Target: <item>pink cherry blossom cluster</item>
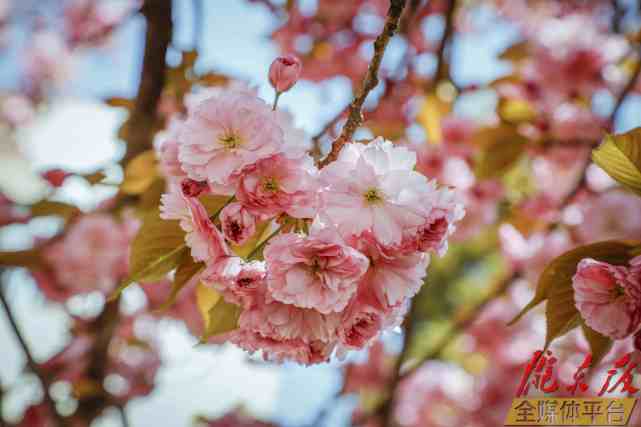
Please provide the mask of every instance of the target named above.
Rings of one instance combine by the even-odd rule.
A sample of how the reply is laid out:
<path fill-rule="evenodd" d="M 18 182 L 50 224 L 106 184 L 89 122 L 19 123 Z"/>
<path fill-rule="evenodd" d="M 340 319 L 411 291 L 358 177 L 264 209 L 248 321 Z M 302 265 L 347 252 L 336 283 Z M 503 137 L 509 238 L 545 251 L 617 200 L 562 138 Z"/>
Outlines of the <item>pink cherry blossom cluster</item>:
<path fill-rule="evenodd" d="M 49 268 L 32 272 L 41 289 L 49 299 L 63 303 L 71 296 L 98 290 L 108 296 L 128 273 L 129 245 L 139 226 L 138 221 L 128 217 L 122 222 L 118 222 L 110 215 L 99 213 L 83 215 L 70 225 L 66 233 L 57 240 L 44 246 L 43 257 Z"/>
<path fill-rule="evenodd" d="M 185 120 L 174 123 L 170 135 L 157 147 L 162 169 L 168 178 L 168 192 L 161 199 L 161 218 L 180 221 L 193 259 L 206 264 L 199 280 L 220 292 L 227 302 L 239 305 L 242 310 L 236 330 L 214 339 L 230 341 L 251 352 L 262 350 L 264 358 L 278 361 L 291 360 L 307 365 L 327 361 L 334 350 L 340 353 L 367 345 L 385 328 L 399 324 L 409 299 L 421 288 L 429 261 L 428 252 L 443 253 L 447 247 L 447 239 L 463 215 L 463 207 L 453 191 L 415 171 L 416 157 L 412 151 L 380 138 L 365 144 L 352 143 L 345 145 L 336 161 L 319 170 L 305 150 L 304 134 L 292 126 L 290 116 L 271 107 L 248 89 L 234 87 L 210 92 L 210 96 L 189 108 Z M 271 235 L 265 243 L 262 261 L 253 256 L 245 260 L 235 255 L 232 248 L 256 237 L 266 224 Z M 208 194 L 234 196 L 215 219 L 210 217 L 199 197 Z"/>
<path fill-rule="evenodd" d="M 578 265 L 573 281 L 574 295 L 576 306 L 587 325 L 599 333 L 614 339 L 623 339 L 639 331 L 641 327 L 641 256 L 637 256 L 630 261 L 628 266 L 614 265 L 592 259 L 583 259 Z"/>

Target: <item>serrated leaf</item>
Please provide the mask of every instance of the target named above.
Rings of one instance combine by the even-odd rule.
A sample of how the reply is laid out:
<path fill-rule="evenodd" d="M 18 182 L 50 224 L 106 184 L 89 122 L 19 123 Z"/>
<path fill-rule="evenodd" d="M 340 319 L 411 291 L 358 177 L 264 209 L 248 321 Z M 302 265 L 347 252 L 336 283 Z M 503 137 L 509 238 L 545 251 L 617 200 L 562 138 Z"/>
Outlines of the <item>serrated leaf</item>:
<path fill-rule="evenodd" d="M 138 208 L 144 212 L 153 210 L 157 208 L 160 204 L 161 196 L 165 193 L 167 186 L 166 181 L 160 177 L 156 177 L 153 183 L 148 187 L 146 191 L 139 196 Z"/>
<path fill-rule="evenodd" d="M 226 302 L 219 293 L 212 288 L 199 283 L 196 293 L 198 307 L 203 319 L 205 327 L 205 331 L 200 342 L 204 342 L 210 338 L 236 329 L 241 310 L 239 306 Z"/>
<path fill-rule="evenodd" d="M 506 125 L 495 128 L 490 128 L 479 131 L 474 138 L 474 143 L 481 148 L 481 149 L 475 160 L 475 174 L 480 179 L 485 179 L 498 177 L 504 174 L 513 166 L 518 162 L 526 147 L 527 139 L 518 133 L 516 129 L 511 126 Z"/>
<path fill-rule="evenodd" d="M 128 286 L 134 282 L 141 281 L 149 282 L 161 279 L 176 267 L 188 249 L 184 241 L 185 232 L 181 228 L 178 221 L 169 221 L 161 219 L 158 210 L 155 210 L 144 216 L 142 225 L 131 245 L 130 262 L 130 274 L 124 281 L 116 292 L 115 297 Z"/>
<path fill-rule="evenodd" d="M 641 126 L 623 134 L 611 135 L 607 135 L 601 144 L 597 148 L 592 151 L 592 160 L 614 179 L 639 195 L 641 195 Z"/>
<path fill-rule="evenodd" d="M 451 110 L 451 105 L 448 103 L 442 100 L 435 94 L 431 93 L 426 96 L 423 102 L 417 117 L 417 121 L 425 130 L 428 136 L 428 143 L 439 143 L 443 140 L 441 123 L 444 116 L 446 116 Z"/>
<path fill-rule="evenodd" d="M 174 304 L 178 294 L 198 273 L 204 269 L 205 265 L 203 262 L 195 262 L 190 253 L 186 252 L 183 256 L 175 272 L 170 294 L 167 300 L 159 309 L 160 312 L 166 310 Z"/>
<path fill-rule="evenodd" d="M 584 336 L 588 342 L 592 356 L 592 362 L 591 367 L 596 367 L 609 351 L 612 347 L 614 341 L 608 337 L 602 335 L 592 329 L 581 320 L 581 325 Z"/>
<path fill-rule="evenodd" d="M 512 324 L 518 320 L 526 313 L 541 302 L 547 300 L 546 315 L 547 327 L 546 346 L 559 336 L 563 335 L 580 324 L 581 318 L 579 313 L 575 306 L 572 284 L 572 278 L 576 271 L 577 264 L 584 258 L 591 258 L 617 265 L 625 265 L 631 258 L 631 250 L 636 246 L 634 242 L 612 241 L 605 241 L 579 247 L 562 254 L 551 262 L 544 270 L 539 279 L 536 293 L 533 299 L 510 324 Z"/>
<path fill-rule="evenodd" d="M 46 216 L 57 216 L 62 217 L 66 221 L 74 215 L 80 212 L 76 206 L 62 202 L 43 200 L 31 206 L 31 215 L 35 217 Z"/>
<path fill-rule="evenodd" d="M 126 194 L 133 195 L 143 194 L 152 184 L 156 180 L 157 174 L 157 162 L 155 154 L 153 150 L 148 150 L 133 158 L 126 166 L 124 179 L 120 187 L 121 191 Z"/>

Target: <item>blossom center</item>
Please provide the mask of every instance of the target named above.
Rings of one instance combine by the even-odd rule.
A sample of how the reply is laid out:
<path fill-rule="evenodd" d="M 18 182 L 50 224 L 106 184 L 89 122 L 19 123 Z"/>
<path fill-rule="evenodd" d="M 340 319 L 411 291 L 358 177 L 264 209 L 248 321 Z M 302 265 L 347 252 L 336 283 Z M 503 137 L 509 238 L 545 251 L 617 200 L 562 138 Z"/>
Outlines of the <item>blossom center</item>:
<path fill-rule="evenodd" d="M 223 145 L 225 149 L 231 150 L 236 148 L 240 146 L 242 142 L 241 138 L 237 135 L 236 135 L 232 133 L 231 134 L 227 134 L 219 138 L 219 142 Z"/>
<path fill-rule="evenodd" d="M 266 191 L 270 192 L 274 192 L 278 191 L 279 187 L 278 183 L 275 178 L 271 177 L 267 178 L 263 181 L 263 189 Z"/>
<path fill-rule="evenodd" d="M 374 203 L 382 201 L 383 199 L 382 195 L 378 189 L 374 188 L 370 188 L 363 195 L 365 199 L 368 203 Z"/>

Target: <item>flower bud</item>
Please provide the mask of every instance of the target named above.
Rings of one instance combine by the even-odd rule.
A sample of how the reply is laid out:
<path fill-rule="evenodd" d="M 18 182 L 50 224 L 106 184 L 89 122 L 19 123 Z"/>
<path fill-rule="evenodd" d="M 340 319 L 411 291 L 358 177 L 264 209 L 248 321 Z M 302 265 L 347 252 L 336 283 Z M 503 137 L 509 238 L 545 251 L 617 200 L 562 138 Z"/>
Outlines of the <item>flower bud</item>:
<path fill-rule="evenodd" d="M 294 55 L 288 54 L 290 55 L 280 56 L 274 60 L 269 69 L 269 79 L 270 83 L 278 93 L 284 92 L 290 89 L 297 81 L 301 73 L 302 65 L 299 59 Z"/>

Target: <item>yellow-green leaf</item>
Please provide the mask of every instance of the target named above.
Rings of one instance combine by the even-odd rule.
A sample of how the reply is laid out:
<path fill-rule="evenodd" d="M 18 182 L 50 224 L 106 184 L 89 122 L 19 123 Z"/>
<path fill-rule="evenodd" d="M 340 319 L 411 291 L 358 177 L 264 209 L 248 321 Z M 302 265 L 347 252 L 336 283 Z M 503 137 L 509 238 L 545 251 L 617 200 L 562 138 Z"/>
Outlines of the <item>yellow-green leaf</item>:
<path fill-rule="evenodd" d="M 591 258 L 617 265 L 626 264 L 631 258 L 631 251 L 637 243 L 621 241 L 604 241 L 576 248 L 565 253 L 555 259 L 548 265 L 540 276 L 535 296 L 532 300 L 511 323 L 520 319 L 523 315 L 541 302 L 547 300 L 546 315 L 547 323 L 546 346 L 559 336 L 563 335 L 580 324 L 581 318 L 575 306 L 572 284 L 572 278 L 576 271 L 577 264 L 584 258 Z"/>
<path fill-rule="evenodd" d="M 479 131 L 474 138 L 474 143 L 480 147 L 481 149 L 475 160 L 475 170 L 476 176 L 480 179 L 484 179 L 498 177 L 506 173 L 520 158 L 526 147 L 527 139 L 518 133 L 514 127 L 505 125 L 495 128 L 490 128 Z"/>
<path fill-rule="evenodd" d="M 451 105 L 448 103 L 442 100 L 435 94 L 431 93 L 426 96 L 417 117 L 417 121 L 425 130 L 428 136 L 428 142 L 433 143 L 440 143 L 442 140 L 442 129 L 441 124 L 443 117 L 447 115 L 451 110 Z"/>
<path fill-rule="evenodd" d="M 641 196 L 641 126 L 623 134 L 607 135 L 599 147 L 593 150 L 592 155 L 592 160 L 614 179 Z"/>
<path fill-rule="evenodd" d="M 41 263 L 40 252 L 36 249 L 28 249 L 30 250 L 0 252 L 0 267 L 37 267 Z"/>
<path fill-rule="evenodd" d="M 207 194 L 199 196 L 199 200 L 204 207 L 208 215 L 212 216 L 218 212 L 229 202 L 230 198 L 229 196 L 224 196 Z"/>
<path fill-rule="evenodd" d="M 499 56 L 500 59 L 506 60 L 514 62 L 518 62 L 523 60 L 529 57 L 528 46 L 527 41 L 522 41 L 512 45 L 503 51 Z"/>
<path fill-rule="evenodd" d="M 80 212 L 76 206 L 61 202 L 45 200 L 43 200 L 31 206 L 31 215 L 35 217 L 46 216 L 57 216 L 62 217 L 66 221 L 74 215 Z"/>
<path fill-rule="evenodd" d="M 537 112 L 531 104 L 525 100 L 501 98 L 497 108 L 497 112 L 500 118 L 506 122 L 513 124 L 516 124 L 530 121 L 537 117 Z"/>
<path fill-rule="evenodd" d="M 591 367 L 597 366 L 602 359 L 609 352 L 614 342 L 608 337 L 602 335 L 592 329 L 582 321 L 581 324 L 584 335 L 590 346 L 590 352 L 592 355 L 592 362 Z"/>
<path fill-rule="evenodd" d="M 135 195 L 143 193 L 147 190 L 156 179 L 157 175 L 157 161 L 153 150 L 148 150 L 133 158 L 126 166 L 124 179 L 120 187 L 121 191 L 126 194 Z"/>
<path fill-rule="evenodd" d="M 252 237 L 246 242 L 242 245 L 231 245 L 231 248 L 236 255 L 243 258 L 246 258 L 266 236 L 269 232 L 268 226 L 272 222 L 268 221 L 257 224 L 256 231 Z"/>
<path fill-rule="evenodd" d="M 211 287 L 199 284 L 196 292 L 198 308 L 203 318 L 205 330 L 200 342 L 204 342 L 214 336 L 228 332 L 237 328 L 239 315 L 241 310 L 239 306 L 227 302 Z"/>
<path fill-rule="evenodd" d="M 186 252 L 182 257 L 182 259 L 175 272 L 171 291 L 167 301 L 158 309 L 161 311 L 165 310 L 175 303 L 178 293 L 182 290 L 184 286 L 188 284 L 205 266 L 203 262 L 195 262 L 190 253 Z"/>
<path fill-rule="evenodd" d="M 88 183 L 93 185 L 102 182 L 105 178 L 106 177 L 103 171 L 98 171 L 93 173 L 83 175 L 83 177 Z"/>
<path fill-rule="evenodd" d="M 133 282 L 140 281 L 150 282 L 161 279 L 176 267 L 188 249 L 184 242 L 185 233 L 180 227 L 178 221 L 167 221 L 160 218 L 158 209 L 144 216 L 142 225 L 132 243 L 130 258 L 130 275 L 120 286 L 114 297 Z"/>

